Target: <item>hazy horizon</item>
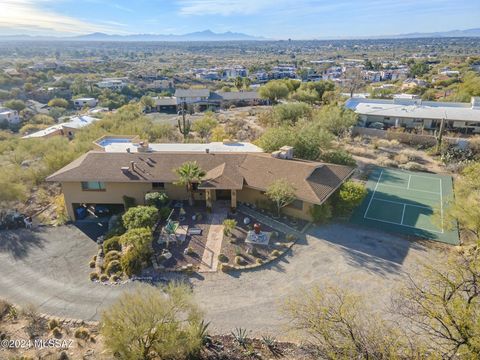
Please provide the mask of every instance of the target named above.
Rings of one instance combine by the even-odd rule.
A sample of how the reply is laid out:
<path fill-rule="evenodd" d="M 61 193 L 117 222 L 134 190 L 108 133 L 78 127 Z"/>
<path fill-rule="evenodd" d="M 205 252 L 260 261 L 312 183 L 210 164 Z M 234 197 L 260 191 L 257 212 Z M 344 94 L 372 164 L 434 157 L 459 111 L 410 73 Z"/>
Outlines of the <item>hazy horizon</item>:
<path fill-rule="evenodd" d="M 202 31 L 209 29 L 216 33 L 233 32 L 271 39 L 296 39 L 300 40 L 364 38 L 414 33 L 428 33 L 449 30 L 461 30 L 479 27 L 480 6 L 473 0 L 450 1 L 440 0 L 407 0 L 400 2 L 388 0 L 339 0 L 334 3 L 321 0 L 177 0 L 136 1 L 134 5 L 127 0 L 84 0 L 80 6 L 72 0 L 0 0 L 0 36 L 22 35 L 39 36 L 56 36 L 60 37 L 80 35 L 98 32 L 123 35 L 134 34 L 184 34 Z"/>

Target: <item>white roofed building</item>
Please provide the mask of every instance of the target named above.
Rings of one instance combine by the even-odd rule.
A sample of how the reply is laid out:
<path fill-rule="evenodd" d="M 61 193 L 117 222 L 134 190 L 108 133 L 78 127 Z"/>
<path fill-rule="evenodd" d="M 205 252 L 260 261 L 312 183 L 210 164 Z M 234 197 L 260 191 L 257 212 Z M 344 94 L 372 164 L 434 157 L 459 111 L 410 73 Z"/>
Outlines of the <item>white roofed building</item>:
<path fill-rule="evenodd" d="M 384 124 L 385 128 L 394 127 L 402 127 L 406 129 L 420 129 L 434 131 L 439 129 L 441 121 L 445 119 L 445 129 L 448 131 L 455 131 L 467 134 L 480 133 L 480 97 L 473 97 L 470 103 L 441 102 L 427 101 L 423 101 L 417 97 L 408 97 L 400 95 L 391 100 L 377 99 L 352 98 L 347 101 L 345 106 L 359 114 L 361 126 L 369 127 L 371 124 L 380 122 Z"/>

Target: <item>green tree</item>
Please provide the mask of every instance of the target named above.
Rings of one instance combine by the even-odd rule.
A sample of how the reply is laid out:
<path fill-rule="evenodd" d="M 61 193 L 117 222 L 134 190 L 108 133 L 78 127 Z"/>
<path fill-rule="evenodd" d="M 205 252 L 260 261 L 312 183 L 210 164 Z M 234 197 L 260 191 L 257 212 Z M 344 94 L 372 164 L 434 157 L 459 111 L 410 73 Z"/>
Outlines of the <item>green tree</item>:
<path fill-rule="evenodd" d="M 228 136 L 223 126 L 216 126 L 213 130 L 212 128 L 210 139 L 215 142 L 220 142 L 228 138 Z"/>
<path fill-rule="evenodd" d="M 174 170 L 179 179 L 174 183 L 182 186 L 186 186 L 187 191 L 189 194 L 189 203 L 192 207 L 194 203 L 194 184 L 198 184 L 205 177 L 206 173 L 205 171 L 201 169 L 199 165 L 195 162 L 185 162 L 179 167 Z"/>
<path fill-rule="evenodd" d="M 194 302 L 189 288 L 185 285 L 169 285 L 164 292 L 156 288 L 148 286 L 141 287 L 134 292 L 127 292 L 122 295 L 119 300 L 115 303 L 102 314 L 100 330 L 106 347 L 117 357 L 123 359 L 143 359 L 147 360 L 160 359 L 185 359 L 197 356 L 202 346 L 204 324 L 202 318 L 202 313 Z"/>
<path fill-rule="evenodd" d="M 192 126 L 192 130 L 198 133 L 202 139 L 208 140 L 212 132 L 212 131 L 218 124 L 217 120 L 214 117 L 212 113 L 206 113 L 203 117 L 203 118 L 195 121 Z"/>
<path fill-rule="evenodd" d="M 312 107 L 305 103 L 299 102 L 297 103 L 292 103 L 280 104 L 273 107 L 273 111 L 272 115 L 273 121 L 275 125 L 293 125 L 302 118 L 306 119 L 310 119 L 312 115 Z"/>
<path fill-rule="evenodd" d="M 48 106 L 51 107 L 56 107 L 65 109 L 68 108 L 69 104 L 69 103 L 66 99 L 60 98 L 54 98 L 48 102 Z"/>
<path fill-rule="evenodd" d="M 314 113 L 313 117 L 315 122 L 317 123 L 319 127 L 327 130 L 335 135 L 339 136 L 345 133 L 348 129 L 357 124 L 358 120 L 358 115 L 349 109 L 345 109 L 341 107 L 333 105 L 327 105 L 322 107 Z"/>
<path fill-rule="evenodd" d="M 243 87 L 244 84 L 243 81 L 242 77 L 239 76 L 235 79 L 234 84 L 238 91 L 240 91 Z"/>
<path fill-rule="evenodd" d="M 15 100 L 11 100 L 4 102 L 3 106 L 12 110 L 20 111 L 26 108 L 26 107 L 25 103 L 21 100 L 19 100 L 13 99 Z"/>
<path fill-rule="evenodd" d="M 273 80 L 264 85 L 265 86 L 260 87 L 259 92 L 260 97 L 268 100 L 272 103 L 277 103 L 279 99 L 284 99 L 288 97 L 290 91 L 287 85 L 282 81 L 277 80 Z"/>
<path fill-rule="evenodd" d="M 147 112 L 150 112 L 153 107 L 155 107 L 155 102 L 153 98 L 149 96 L 142 96 L 142 99 L 141 97 L 140 102 Z"/>
<path fill-rule="evenodd" d="M 418 61 L 416 62 L 410 66 L 410 75 L 414 77 L 420 77 L 426 74 L 430 71 L 430 67 L 426 62 L 422 61 Z"/>
<path fill-rule="evenodd" d="M 122 216 L 123 223 L 126 229 L 145 228 L 151 228 L 155 225 L 158 220 L 158 211 L 155 207 L 151 206 L 138 206 L 132 207 Z"/>
<path fill-rule="evenodd" d="M 350 180 L 343 183 L 335 195 L 333 200 L 334 208 L 336 215 L 344 216 L 350 214 L 353 209 L 360 205 L 363 200 L 367 194 L 367 190 L 363 184 Z"/>
<path fill-rule="evenodd" d="M 295 200 L 295 189 L 287 180 L 283 179 L 278 179 L 269 185 L 265 194 L 269 199 L 275 203 L 277 210 L 277 216 L 280 217 L 281 209 L 291 203 Z"/>

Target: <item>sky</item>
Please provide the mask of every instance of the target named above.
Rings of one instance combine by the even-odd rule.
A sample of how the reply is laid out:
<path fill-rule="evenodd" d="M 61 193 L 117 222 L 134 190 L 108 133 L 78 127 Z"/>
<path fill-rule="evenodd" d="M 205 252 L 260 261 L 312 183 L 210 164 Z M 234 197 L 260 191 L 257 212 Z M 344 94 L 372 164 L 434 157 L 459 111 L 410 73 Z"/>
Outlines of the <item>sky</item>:
<path fill-rule="evenodd" d="M 0 0 L 0 35 L 26 34 L 33 35 L 76 35 L 97 32 L 112 34 L 182 34 L 209 29 L 215 32 L 239 32 L 271 39 L 306 39 L 339 38 L 402 34 L 416 32 L 433 32 L 459 29 L 480 28 L 480 0 L 325 0 Z"/>

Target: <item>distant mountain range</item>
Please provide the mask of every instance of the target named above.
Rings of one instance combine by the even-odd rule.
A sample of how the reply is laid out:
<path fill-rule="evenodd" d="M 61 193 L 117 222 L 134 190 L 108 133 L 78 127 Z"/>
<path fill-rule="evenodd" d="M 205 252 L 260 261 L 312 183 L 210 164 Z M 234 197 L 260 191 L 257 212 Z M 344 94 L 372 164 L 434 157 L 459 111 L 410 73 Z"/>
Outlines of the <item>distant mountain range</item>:
<path fill-rule="evenodd" d="M 0 36 L 0 41 L 38 40 L 51 41 L 120 41 L 135 41 L 139 42 L 146 41 L 168 41 L 172 42 L 191 41 L 242 41 L 269 40 L 267 38 L 232 32 L 216 33 L 210 30 L 195 32 L 180 35 L 172 34 L 165 35 L 159 34 L 139 34 L 121 35 L 100 33 L 98 32 L 84 35 L 74 36 L 45 36 L 23 35 L 10 35 Z M 442 32 L 420 33 L 421 32 L 392 35 L 336 38 L 332 37 L 326 38 L 318 38 L 318 40 L 337 40 L 360 39 L 405 39 L 428 38 L 470 37 L 480 37 L 480 28 L 460 30 L 454 30 Z"/>
<path fill-rule="evenodd" d="M 454 30 L 442 32 L 420 33 L 419 32 L 402 34 L 390 36 L 379 36 L 373 38 L 433 38 L 457 37 L 480 37 L 480 28 L 472 28 L 474 29 L 458 30 Z"/>
<path fill-rule="evenodd" d="M 216 33 L 210 30 L 202 31 L 179 35 L 171 34 L 167 35 L 157 34 L 141 34 L 119 35 L 111 35 L 99 32 L 83 35 L 66 37 L 48 36 L 15 35 L 7 36 L 0 36 L 0 40 L 46 40 L 69 41 L 152 41 L 242 41 L 265 40 L 264 38 L 245 34 L 232 32 Z"/>

